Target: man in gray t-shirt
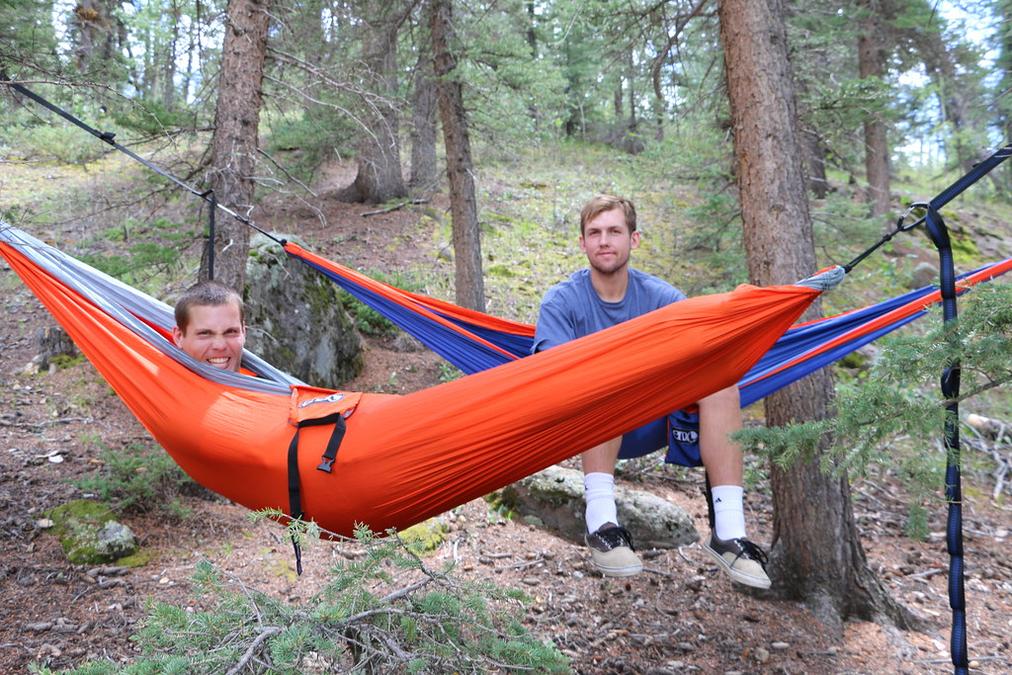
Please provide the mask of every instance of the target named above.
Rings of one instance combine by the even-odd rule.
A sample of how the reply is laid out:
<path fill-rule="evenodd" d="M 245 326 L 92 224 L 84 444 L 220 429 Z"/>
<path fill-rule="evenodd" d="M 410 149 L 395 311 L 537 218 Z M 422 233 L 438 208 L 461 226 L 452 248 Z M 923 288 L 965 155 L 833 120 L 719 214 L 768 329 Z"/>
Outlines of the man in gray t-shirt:
<path fill-rule="evenodd" d="M 589 267 L 551 288 L 543 298 L 532 351 L 537 352 L 601 330 L 685 298 L 684 294 L 663 280 L 629 267 L 630 254 L 640 243 L 634 205 L 626 199 L 602 194 L 589 201 L 581 213 L 580 249 L 587 255 Z M 741 450 L 728 436 L 742 427 L 738 389 L 734 385 L 698 401 L 700 421 L 699 440 L 701 458 L 711 483 L 714 529 L 705 548 L 737 582 L 767 589 L 771 583 L 765 571 L 766 553 L 746 538 L 743 504 L 743 466 Z M 620 436 L 584 452 L 581 457 L 584 472 L 587 533 L 586 538 L 595 567 L 606 576 L 629 576 L 641 572 L 643 564 L 633 550 L 630 534 L 619 524 L 614 496 L 614 470 L 622 440 Z"/>

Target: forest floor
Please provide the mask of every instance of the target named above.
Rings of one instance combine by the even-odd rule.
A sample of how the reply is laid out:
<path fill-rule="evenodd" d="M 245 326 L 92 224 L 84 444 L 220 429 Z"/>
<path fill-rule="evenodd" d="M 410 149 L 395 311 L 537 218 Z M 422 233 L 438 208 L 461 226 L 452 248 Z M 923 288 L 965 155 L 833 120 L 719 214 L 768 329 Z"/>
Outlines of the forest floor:
<path fill-rule="evenodd" d="M 928 497 L 928 539 L 916 541 L 904 535 L 908 501 L 904 484 L 885 466 L 854 482 L 854 508 L 868 560 L 890 593 L 924 622 L 920 631 L 900 631 L 871 621 L 849 620 L 839 635 L 820 625 L 801 603 L 737 588 L 712 565 L 698 544 L 671 551 L 644 551 L 645 572 L 627 580 L 604 579 L 589 570 L 587 550 L 530 525 L 504 518 L 481 499 L 453 511 L 447 541 L 427 561 L 434 568 L 454 560 L 456 574 L 523 590 L 532 598 L 525 622 L 533 633 L 550 639 L 571 658 L 577 672 L 856 673 L 925 673 L 950 671 L 944 502 L 937 493 Z M 305 574 L 296 577 L 291 548 L 281 528 L 270 522 L 252 523 L 243 507 L 205 495 L 183 497 L 193 516 L 179 521 L 152 514 L 124 517 L 152 557 L 147 566 L 125 570 L 92 569 L 68 564 L 56 540 L 40 524 L 46 510 L 82 494 L 71 482 L 97 470 L 101 448 L 124 449 L 151 440 L 86 361 L 51 373 L 29 374 L 23 370 L 36 353 L 36 332 L 54 321 L 6 265 L 0 262 L 0 290 L 5 320 L 0 323 L 0 638 L 0 672 L 25 672 L 33 663 L 63 670 L 99 657 L 125 662 L 139 656 L 131 637 L 151 600 L 196 607 L 191 577 L 199 560 L 209 560 L 234 582 L 296 604 L 324 587 L 332 561 L 354 556 L 354 543 L 319 542 L 304 552 Z M 968 639 L 973 673 L 1004 673 L 1012 670 L 1012 558 L 1009 547 L 1010 505 L 993 501 L 987 475 L 968 475 L 964 505 Z M 427 253 L 432 243 L 409 208 L 363 219 L 365 207 L 325 201 L 326 231 L 309 213 L 290 213 L 278 204 L 266 203 L 263 224 L 299 223 L 298 232 L 324 254 L 361 269 L 397 269 Z M 369 339 L 364 372 L 347 388 L 406 392 L 439 382 L 439 360 L 428 352 L 396 353 L 385 340 Z M 634 473 L 639 486 L 672 499 L 695 517 L 700 534 L 706 535 L 701 473 L 657 466 Z M 748 495 L 748 514 L 753 540 L 770 541 L 772 513 L 767 487 L 760 485 Z M 351 176 L 335 169 L 335 185 Z"/>

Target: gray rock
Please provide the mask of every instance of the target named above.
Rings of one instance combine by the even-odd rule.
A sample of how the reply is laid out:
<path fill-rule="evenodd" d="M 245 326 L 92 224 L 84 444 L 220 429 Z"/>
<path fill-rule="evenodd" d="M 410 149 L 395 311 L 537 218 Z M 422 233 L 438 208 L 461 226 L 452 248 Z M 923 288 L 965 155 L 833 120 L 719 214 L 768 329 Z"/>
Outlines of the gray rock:
<path fill-rule="evenodd" d="M 939 280 L 939 273 L 937 265 L 925 262 L 921 262 L 916 266 L 911 275 L 910 289 L 916 289 L 928 285 L 938 284 Z"/>
<path fill-rule="evenodd" d="M 97 537 L 96 551 L 102 556 L 111 559 L 117 559 L 133 554 L 137 548 L 136 538 L 129 527 L 116 521 L 107 521 L 99 531 Z"/>
<path fill-rule="evenodd" d="M 247 347 L 277 367 L 312 385 L 333 388 L 338 388 L 359 373 L 363 365 L 362 340 L 340 299 L 338 287 L 319 273 L 288 257 L 279 246 L 259 233 L 252 239 L 247 267 L 247 285 L 244 292 L 248 330 Z M 280 238 L 295 239 L 286 235 L 276 235 Z"/>
<path fill-rule="evenodd" d="M 26 367 L 25 372 L 34 374 L 40 372 L 55 371 L 60 358 L 71 358 L 79 355 L 77 348 L 67 333 L 60 326 L 54 325 L 38 329 L 36 336 L 37 353 Z"/>
<path fill-rule="evenodd" d="M 422 351 L 425 349 L 424 345 L 408 333 L 399 332 L 392 341 L 390 346 L 393 351 L 401 353 L 412 353 Z"/>
<path fill-rule="evenodd" d="M 552 467 L 504 488 L 502 495 L 503 502 L 523 517 L 535 516 L 543 522 L 546 528 L 575 543 L 583 543 L 585 528 L 584 518 L 583 477 L 581 472 L 559 467 Z M 619 518 L 623 526 L 629 530 L 638 548 L 673 548 L 695 542 L 699 538 L 690 516 L 679 507 L 654 494 L 641 490 L 618 485 L 615 492 Z"/>

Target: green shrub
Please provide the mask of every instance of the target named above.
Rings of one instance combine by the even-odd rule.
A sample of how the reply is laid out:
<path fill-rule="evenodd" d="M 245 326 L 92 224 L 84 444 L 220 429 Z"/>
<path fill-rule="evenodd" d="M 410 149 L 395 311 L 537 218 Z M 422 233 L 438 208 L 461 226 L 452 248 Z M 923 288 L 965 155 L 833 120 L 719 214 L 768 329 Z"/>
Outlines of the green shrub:
<path fill-rule="evenodd" d="M 164 134 L 166 130 L 194 127 L 194 114 L 190 110 L 179 108 L 168 109 L 161 101 L 132 102 L 127 110 L 114 114 L 114 120 L 119 127 L 150 136 L 156 136 Z"/>
<path fill-rule="evenodd" d="M 158 447 L 133 444 L 121 450 L 106 449 L 99 454 L 103 466 L 97 473 L 73 482 L 77 487 L 84 491 L 94 493 L 101 501 L 111 504 L 117 511 L 139 513 L 157 511 L 176 518 L 188 515 L 179 498 L 181 491 L 195 485 L 165 452 Z"/>
<path fill-rule="evenodd" d="M 16 150 L 18 154 L 26 158 L 53 161 L 69 164 L 83 164 L 99 159 L 109 150 L 109 146 L 74 126 L 55 124 L 43 124 L 21 127 L 9 128 L 5 130 L 9 139 L 5 144 Z"/>
<path fill-rule="evenodd" d="M 204 609 L 189 611 L 169 603 L 150 603 L 146 618 L 133 638 L 143 654 L 138 660 L 125 666 L 108 662 L 88 662 L 73 672 L 94 674 L 112 671 L 127 673 L 221 673 L 235 666 L 247 651 L 268 657 L 271 672 L 499 672 L 528 669 L 537 672 L 568 672 L 569 661 L 553 644 L 536 639 L 521 624 L 518 617 L 526 599 L 520 592 L 454 578 L 449 569 L 438 572 L 429 569 L 394 536 L 379 539 L 363 527 L 355 535 L 365 553 L 354 561 L 338 563 L 324 592 L 296 606 L 242 586 L 240 590 L 207 562 L 198 563 L 194 591 Z M 305 533 L 305 524 L 297 523 L 293 531 Z"/>

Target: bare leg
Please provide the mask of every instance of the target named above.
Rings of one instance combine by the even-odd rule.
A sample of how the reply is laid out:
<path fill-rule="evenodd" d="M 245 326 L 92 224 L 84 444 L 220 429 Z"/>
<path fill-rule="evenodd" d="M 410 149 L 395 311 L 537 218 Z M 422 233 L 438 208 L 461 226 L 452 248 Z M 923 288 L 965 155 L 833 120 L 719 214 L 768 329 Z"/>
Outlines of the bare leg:
<path fill-rule="evenodd" d="M 699 401 L 700 431 L 699 441 L 701 458 L 712 485 L 743 485 L 743 462 L 741 447 L 729 438 L 730 434 L 742 428 L 739 393 L 737 386 L 733 385 L 717 392 Z"/>
<path fill-rule="evenodd" d="M 607 441 L 584 452 L 581 456 L 582 464 L 582 468 L 585 475 L 589 473 L 603 473 L 614 474 L 616 464 L 621 444 L 622 436 Z"/>

